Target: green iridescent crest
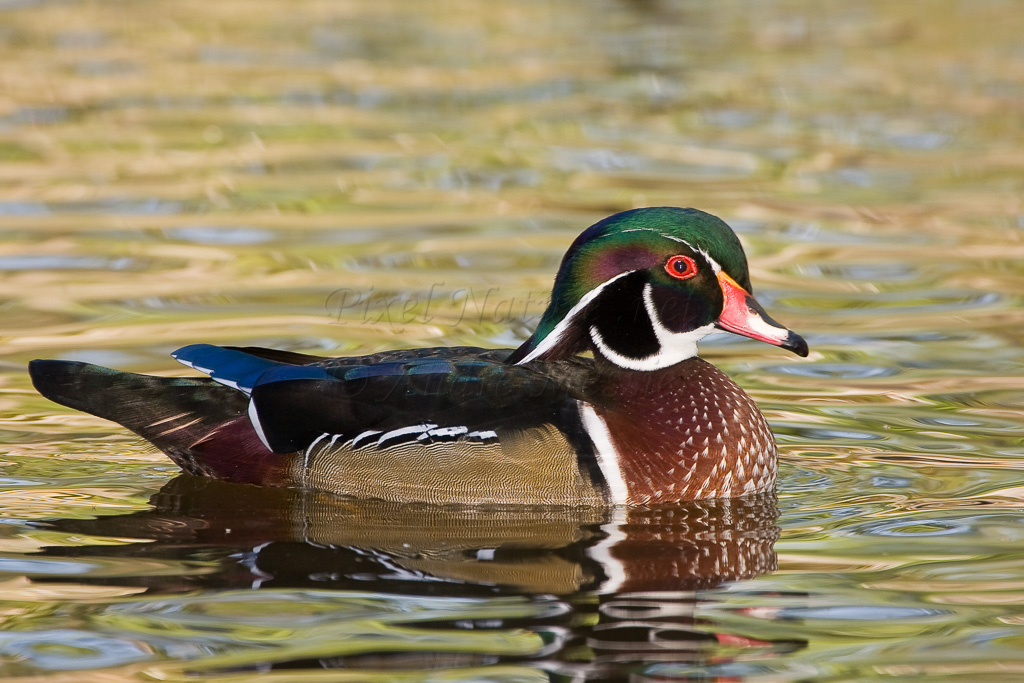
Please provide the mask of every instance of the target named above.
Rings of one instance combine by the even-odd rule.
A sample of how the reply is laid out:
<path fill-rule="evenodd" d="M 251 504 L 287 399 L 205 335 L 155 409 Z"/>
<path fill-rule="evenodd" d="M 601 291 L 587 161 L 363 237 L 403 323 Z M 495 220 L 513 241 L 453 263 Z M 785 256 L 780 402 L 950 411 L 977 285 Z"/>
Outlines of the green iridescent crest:
<path fill-rule="evenodd" d="M 750 293 L 751 289 L 745 253 L 736 235 L 724 221 L 710 214 L 695 209 L 670 207 L 656 207 L 630 210 L 613 215 L 595 224 L 579 235 L 568 250 L 562 262 L 554 284 L 551 301 L 530 341 L 530 346 L 535 347 L 591 292 L 622 273 L 659 266 L 684 243 L 694 250 L 702 252 L 712 259 L 739 284 Z"/>

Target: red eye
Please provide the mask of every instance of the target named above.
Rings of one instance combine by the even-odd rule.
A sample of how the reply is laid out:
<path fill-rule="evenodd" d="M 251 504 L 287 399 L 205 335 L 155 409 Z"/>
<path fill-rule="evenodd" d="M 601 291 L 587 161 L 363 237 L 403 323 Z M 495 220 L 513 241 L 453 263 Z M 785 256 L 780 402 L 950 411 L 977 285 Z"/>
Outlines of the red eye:
<path fill-rule="evenodd" d="M 671 276 L 678 279 L 687 279 L 697 275 L 697 267 L 694 259 L 684 255 L 675 255 L 668 260 L 665 266 L 666 272 Z"/>

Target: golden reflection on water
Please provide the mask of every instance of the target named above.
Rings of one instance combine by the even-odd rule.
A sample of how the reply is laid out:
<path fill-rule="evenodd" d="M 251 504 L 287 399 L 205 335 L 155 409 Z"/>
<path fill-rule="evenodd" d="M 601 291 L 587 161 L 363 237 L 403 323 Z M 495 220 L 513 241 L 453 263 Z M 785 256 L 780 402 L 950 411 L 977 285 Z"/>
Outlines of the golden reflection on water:
<path fill-rule="evenodd" d="M 176 471 L 164 458 L 106 422 L 64 412 L 32 393 L 22 368 L 31 357 L 76 358 L 136 371 L 185 374 L 166 354 L 190 342 L 250 344 L 336 354 L 435 344 L 515 345 L 536 323 L 562 252 L 583 226 L 613 211 L 640 205 L 692 205 L 721 215 L 736 227 L 748 251 L 756 290 L 774 316 L 808 337 L 813 355 L 800 362 L 757 344 L 719 339 L 704 351 L 756 397 L 775 427 L 782 454 L 777 572 L 741 574 L 689 602 L 658 593 L 674 635 L 651 619 L 635 634 L 619 624 L 586 631 L 629 603 L 596 565 L 523 542 L 505 566 L 435 548 L 403 567 L 419 580 L 401 587 L 437 590 L 436 610 L 461 589 L 514 593 L 536 607 L 544 590 L 566 591 L 567 616 L 506 621 L 505 603 L 482 604 L 494 621 L 469 620 L 431 643 L 472 633 L 492 645 L 516 628 L 554 640 L 547 655 L 501 660 L 463 651 L 430 660 L 404 637 L 391 639 L 409 674 L 386 672 L 398 659 L 359 660 L 354 680 L 420 680 L 432 671 L 455 680 L 614 679 L 626 671 L 658 678 L 878 679 L 895 675 L 1013 680 L 1020 663 L 1020 618 L 999 606 L 1019 603 L 1024 402 L 1021 396 L 1024 270 L 1023 138 L 1019 124 L 1024 68 L 1012 3 L 938 0 L 925 6 L 871 2 L 848 5 L 599 1 L 591 3 L 238 2 L 0 3 L 0 582 L 0 675 L 79 680 L 84 669 L 113 680 L 186 677 L 181 661 L 261 663 L 242 643 L 252 622 L 243 616 L 175 651 L 138 620 L 109 618 L 143 584 L 151 594 L 131 609 L 157 611 L 165 594 L 192 589 L 199 610 L 233 589 L 272 616 L 338 595 L 248 590 L 260 577 L 242 545 L 220 537 L 200 547 L 178 547 L 166 534 L 224 527 L 228 512 L 146 526 L 151 499 Z M 383 614 L 412 605 L 377 566 L 353 600 L 376 595 Z M 39 520 L 95 520 L 108 520 L 101 533 L 43 531 Z M 341 680 L 348 674 L 316 665 L 264 672 L 264 676 Z M 366 548 L 372 540 L 326 536 L 287 548 L 303 557 L 320 545 Z M 605 520 L 574 520 L 579 546 L 608 534 Z M 631 546 L 637 557 L 656 558 L 666 549 L 649 537 Z M 277 567 L 308 583 L 311 572 L 286 554 Z M 291 637 L 279 661 L 301 660 L 304 635 Z M 53 655 L 51 644 L 79 648 L 77 658 Z"/>

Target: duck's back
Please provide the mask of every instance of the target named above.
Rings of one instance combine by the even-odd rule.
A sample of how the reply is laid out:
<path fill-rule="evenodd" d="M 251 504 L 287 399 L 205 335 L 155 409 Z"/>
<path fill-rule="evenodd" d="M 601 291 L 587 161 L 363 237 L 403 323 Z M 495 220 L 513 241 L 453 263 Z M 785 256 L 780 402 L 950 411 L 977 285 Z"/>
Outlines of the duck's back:
<path fill-rule="evenodd" d="M 578 358 L 526 368 L 503 363 L 510 351 L 461 347 L 385 352 L 368 356 L 330 359 L 252 348 L 239 349 L 205 346 L 183 348 L 176 356 L 186 364 L 210 373 L 213 379 L 156 377 L 116 371 L 84 363 L 36 360 L 30 369 L 37 388 L 52 400 L 119 423 L 156 445 L 187 472 L 236 482 L 313 488 L 344 494 L 388 500 L 457 503 L 601 504 L 608 491 L 579 418 L 578 399 L 593 374 L 593 361 Z"/>

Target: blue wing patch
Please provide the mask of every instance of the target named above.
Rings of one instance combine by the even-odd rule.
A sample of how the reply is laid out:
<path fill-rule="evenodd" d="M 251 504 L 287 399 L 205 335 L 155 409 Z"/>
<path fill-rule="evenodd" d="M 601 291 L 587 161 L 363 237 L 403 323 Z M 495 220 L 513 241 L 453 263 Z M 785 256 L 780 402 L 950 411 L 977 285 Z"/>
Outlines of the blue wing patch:
<path fill-rule="evenodd" d="M 183 347 L 171 354 L 173 358 L 185 365 L 210 376 L 215 381 L 243 392 L 248 395 L 256 385 L 269 381 L 277 381 L 295 379 L 330 379 L 323 369 L 315 366 L 299 366 L 286 364 L 258 357 L 240 350 L 230 349 L 208 344 L 195 344 Z"/>

